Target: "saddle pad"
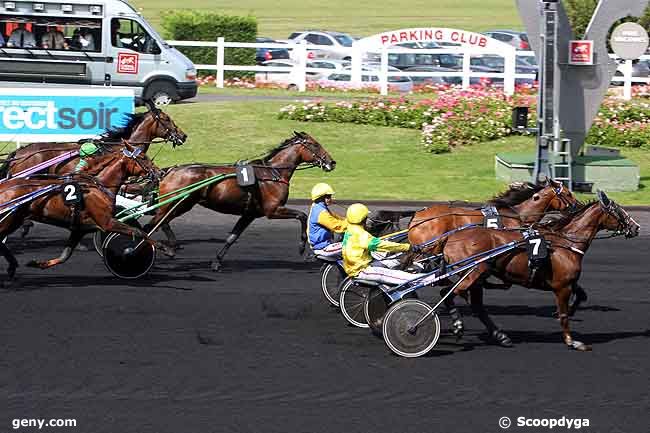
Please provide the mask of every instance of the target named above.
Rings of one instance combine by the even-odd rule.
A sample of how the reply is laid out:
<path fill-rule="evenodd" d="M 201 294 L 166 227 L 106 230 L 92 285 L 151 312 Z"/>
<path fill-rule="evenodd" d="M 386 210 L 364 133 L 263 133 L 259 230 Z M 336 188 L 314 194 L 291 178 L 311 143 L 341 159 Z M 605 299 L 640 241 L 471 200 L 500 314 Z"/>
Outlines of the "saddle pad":
<path fill-rule="evenodd" d="M 485 228 L 489 228 L 500 229 L 504 228 L 501 218 L 496 207 L 492 206 L 486 206 L 480 209 L 484 217 L 483 225 Z"/>

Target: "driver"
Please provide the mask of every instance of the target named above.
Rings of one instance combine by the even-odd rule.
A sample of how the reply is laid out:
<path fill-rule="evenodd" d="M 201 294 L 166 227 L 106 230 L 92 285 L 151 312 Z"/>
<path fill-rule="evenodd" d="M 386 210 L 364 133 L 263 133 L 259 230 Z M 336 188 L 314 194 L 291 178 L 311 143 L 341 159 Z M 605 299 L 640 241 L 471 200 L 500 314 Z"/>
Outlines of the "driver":
<path fill-rule="evenodd" d="M 316 256 L 325 257 L 340 258 L 341 254 L 341 242 L 333 242 L 332 233 L 344 233 L 348 225 L 345 218 L 331 211 L 329 207 L 333 202 L 334 189 L 328 184 L 324 183 L 318 183 L 312 188 L 311 195 L 312 203 L 309 214 L 308 221 L 308 240 L 313 251 Z"/>
<path fill-rule="evenodd" d="M 346 215 L 348 226 L 342 243 L 343 267 L 348 276 L 370 281 L 393 285 L 401 284 L 424 275 L 417 273 L 411 273 L 399 270 L 387 268 L 385 264 L 372 258 L 370 253 L 375 251 L 388 252 L 405 252 L 410 250 L 417 253 L 420 249 L 407 243 L 398 243 L 382 240 L 371 235 L 364 228 L 369 212 L 368 208 L 359 202 L 348 207 Z"/>

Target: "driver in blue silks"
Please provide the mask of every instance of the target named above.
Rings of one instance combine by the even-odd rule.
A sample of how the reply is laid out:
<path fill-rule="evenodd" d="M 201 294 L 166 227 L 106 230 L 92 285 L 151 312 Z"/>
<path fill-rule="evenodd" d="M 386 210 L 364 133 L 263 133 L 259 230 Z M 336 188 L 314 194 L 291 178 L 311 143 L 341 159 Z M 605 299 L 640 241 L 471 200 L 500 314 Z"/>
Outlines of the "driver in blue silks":
<path fill-rule="evenodd" d="M 332 233 L 344 233 L 348 225 L 345 217 L 338 215 L 330 210 L 329 207 L 333 201 L 334 190 L 331 186 L 325 183 L 317 183 L 312 189 L 311 193 L 312 205 L 309 212 L 307 233 L 310 245 L 315 255 L 322 257 L 341 258 L 341 242 L 333 242 Z"/>

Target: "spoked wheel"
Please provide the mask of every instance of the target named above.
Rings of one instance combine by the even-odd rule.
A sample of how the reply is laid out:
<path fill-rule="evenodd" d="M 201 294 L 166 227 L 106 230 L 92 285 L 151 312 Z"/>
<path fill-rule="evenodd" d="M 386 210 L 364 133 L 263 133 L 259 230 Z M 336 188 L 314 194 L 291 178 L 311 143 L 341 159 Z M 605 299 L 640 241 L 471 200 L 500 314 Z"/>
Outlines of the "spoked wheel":
<path fill-rule="evenodd" d="M 438 341 L 440 333 L 440 323 L 437 314 L 431 311 L 431 307 L 420 300 L 406 299 L 396 303 L 389 309 L 384 318 L 382 329 L 385 342 L 392 351 L 400 356 L 412 358 L 422 356 L 429 352 Z"/>
<path fill-rule="evenodd" d="M 155 247 L 139 238 L 135 238 L 116 233 L 111 233 L 106 239 L 103 246 L 103 256 L 106 267 L 116 276 L 123 279 L 137 279 L 148 273 L 155 261 L 156 255 Z"/>
<path fill-rule="evenodd" d="M 382 337 L 382 327 L 384 317 L 390 305 L 390 299 L 380 288 L 374 287 L 371 289 L 364 305 L 364 316 L 373 334 L 378 337 Z M 406 295 L 404 299 L 417 299 L 417 293 L 414 291 Z"/>
<path fill-rule="evenodd" d="M 360 285 L 355 283 L 354 280 L 348 277 L 343 281 L 339 300 L 339 304 L 342 314 L 348 322 L 354 326 L 361 328 L 369 328 L 364 315 L 364 304 L 369 292 L 370 288 L 366 286 Z"/>
<path fill-rule="evenodd" d="M 324 263 L 321 269 L 321 285 L 322 291 L 327 301 L 334 307 L 339 307 L 339 300 L 341 287 L 341 283 L 345 276 L 340 267 L 335 263 Z"/>

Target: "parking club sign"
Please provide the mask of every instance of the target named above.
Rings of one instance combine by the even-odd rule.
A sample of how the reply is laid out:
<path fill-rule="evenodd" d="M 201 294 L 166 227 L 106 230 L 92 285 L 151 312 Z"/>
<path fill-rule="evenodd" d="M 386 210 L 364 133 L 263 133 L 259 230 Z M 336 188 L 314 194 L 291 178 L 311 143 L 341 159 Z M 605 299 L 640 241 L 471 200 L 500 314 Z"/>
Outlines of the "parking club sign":
<path fill-rule="evenodd" d="M 32 142 L 65 141 L 73 141 L 96 136 L 108 129 L 123 127 L 129 119 L 126 115 L 134 112 L 134 94 L 132 89 L 118 89 L 98 87 L 93 87 L 81 89 L 58 88 L 54 89 L 18 88 L 0 88 L 0 141 Z"/>

